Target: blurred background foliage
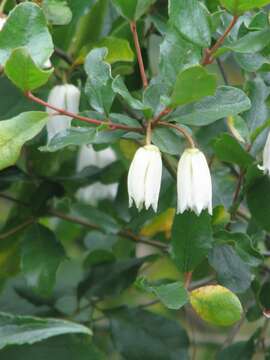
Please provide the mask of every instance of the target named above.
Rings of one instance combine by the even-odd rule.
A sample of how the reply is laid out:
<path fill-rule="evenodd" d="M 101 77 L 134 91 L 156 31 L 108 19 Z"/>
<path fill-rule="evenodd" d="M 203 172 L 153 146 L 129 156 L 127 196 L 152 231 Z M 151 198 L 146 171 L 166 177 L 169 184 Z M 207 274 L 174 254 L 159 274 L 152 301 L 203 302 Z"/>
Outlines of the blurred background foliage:
<path fill-rule="evenodd" d="M 207 74 L 216 74 L 218 88 L 213 95 L 178 104 L 164 120 L 179 123 L 191 132 L 208 159 L 213 179 L 214 213 L 212 219 L 205 214 L 198 218 L 192 214 L 175 217 L 177 160 L 185 147 L 185 140 L 173 129 L 158 127 L 153 130 L 153 142 L 162 150 L 164 168 L 158 213 L 128 207 L 126 179 L 129 165 L 137 148 L 143 143 L 143 135 L 132 132 L 108 132 L 101 128 L 99 134 L 91 143 L 98 154 L 109 148 L 114 156 L 107 162 L 99 159 L 96 164 L 79 165 L 81 148 L 90 142 L 74 128 L 80 125 L 86 133 L 90 127 L 73 119 L 74 134 L 62 134 L 54 141 L 46 143 L 46 128 L 24 145 L 16 164 L 3 168 L 0 173 L 0 280 L 1 284 L 0 303 L 0 360 L 36 359 L 82 360 L 119 359 L 135 360 L 204 359 L 270 359 L 268 321 L 270 306 L 270 179 L 258 170 L 269 126 L 270 50 L 270 30 L 268 1 L 171 0 L 172 12 L 168 17 L 168 0 L 149 1 L 145 0 L 47 0 L 25 1 L 3 0 L 2 10 L 7 16 L 17 6 L 36 3 L 45 16 L 55 48 L 51 60 L 55 70 L 46 83 L 34 92 L 45 101 L 53 85 L 71 82 L 82 91 L 80 112 L 96 119 L 108 119 L 105 109 L 98 111 L 91 101 L 92 92 L 84 91 L 88 75 L 95 71 L 87 56 L 93 49 L 106 48 L 105 61 L 110 64 L 112 77 L 123 76 L 129 92 L 125 97 L 117 91 L 108 115 L 114 122 L 138 127 L 149 114 L 133 106 L 136 100 L 151 108 L 150 116 L 156 116 L 164 109 L 159 105 L 169 100 L 168 89 L 175 89 L 177 102 L 180 90 L 174 87 L 178 73 L 192 65 L 201 64 L 206 52 L 223 34 L 236 12 L 238 17 L 236 24 L 216 54 L 218 58 L 207 65 Z M 193 275 L 189 287 L 190 291 L 203 286 L 220 284 L 229 289 L 240 299 L 245 312 L 235 326 L 225 327 L 208 324 L 187 304 L 189 296 L 183 285 L 186 273 L 191 271 Z M 18 87 L 22 63 L 14 60 L 15 74 L 1 68 L 0 87 L 0 120 L 6 120 L 28 111 L 44 111 L 44 107 L 30 101 Z M 126 8 L 136 20 L 143 58 L 151 89 L 142 99 L 142 86 L 135 48 Z M 12 49 L 25 46 L 14 25 L 14 33 L 5 32 L 7 41 L 0 36 L 0 60 L 8 47 Z M 213 306 L 222 317 L 228 304 L 219 299 Z M 182 92 L 189 98 L 194 92 L 191 76 Z M 29 25 L 26 31 L 30 40 L 35 30 Z M 183 265 L 187 258 L 191 259 L 189 269 Z M 243 11 L 236 7 L 237 2 L 244 5 Z M 207 78 L 203 92 L 209 92 Z M 41 41 L 39 47 L 44 49 L 48 44 Z M 207 241 L 199 243 L 201 233 Z M 42 56 L 42 49 L 33 51 Z M 103 97 L 104 89 L 97 89 Z M 34 40 L 33 49 L 39 45 Z M 51 323 L 50 318 L 59 319 Z"/>

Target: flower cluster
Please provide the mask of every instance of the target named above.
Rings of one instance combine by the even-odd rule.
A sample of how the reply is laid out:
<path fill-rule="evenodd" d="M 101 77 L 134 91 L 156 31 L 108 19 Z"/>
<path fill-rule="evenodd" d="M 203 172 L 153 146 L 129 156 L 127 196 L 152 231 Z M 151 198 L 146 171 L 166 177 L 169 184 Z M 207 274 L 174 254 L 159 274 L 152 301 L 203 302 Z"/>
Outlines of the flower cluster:
<path fill-rule="evenodd" d="M 191 148 L 185 150 L 179 161 L 177 176 L 177 212 L 182 213 L 186 210 L 193 210 L 198 216 L 204 209 L 208 209 L 209 214 L 212 214 L 212 183 L 209 168 L 204 154 L 196 148 Z M 158 147 L 151 145 L 147 145 L 138 149 L 131 164 L 128 176 L 128 190 L 130 207 L 134 203 L 140 211 L 145 203 L 146 210 L 152 205 L 153 210 L 157 212 L 158 202 L 162 177 L 162 164 L 161 155 Z"/>

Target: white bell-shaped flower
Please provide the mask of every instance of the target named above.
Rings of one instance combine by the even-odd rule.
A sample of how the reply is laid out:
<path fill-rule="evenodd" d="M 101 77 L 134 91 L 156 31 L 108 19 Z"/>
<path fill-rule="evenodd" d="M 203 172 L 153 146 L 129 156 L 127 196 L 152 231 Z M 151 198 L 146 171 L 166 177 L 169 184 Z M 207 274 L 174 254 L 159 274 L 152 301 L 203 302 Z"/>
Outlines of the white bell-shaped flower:
<path fill-rule="evenodd" d="M 131 207 L 134 201 L 136 206 L 140 211 L 143 207 L 144 203 L 147 210 L 151 205 L 155 212 L 157 211 L 159 195 L 160 191 L 162 174 L 162 163 L 161 154 L 157 146 L 151 145 L 147 145 L 138 149 L 131 164 L 128 175 L 128 183 L 129 205 Z"/>
<path fill-rule="evenodd" d="M 103 150 L 99 151 L 94 150 L 93 146 L 89 145 L 87 146 L 85 145 L 81 147 L 78 155 L 77 164 L 77 172 L 81 172 L 86 168 L 90 166 L 95 166 L 101 169 L 112 163 L 117 159 L 115 153 L 111 148 L 107 148 Z M 114 200 L 117 194 L 118 187 L 118 183 L 106 185 L 96 181 L 96 183 L 89 185 L 79 189 L 77 193 L 77 198 L 82 201 L 89 204 L 93 205 L 97 205 L 100 200 L 109 199 Z"/>
<path fill-rule="evenodd" d="M 80 90 L 76 86 L 69 84 L 63 85 L 57 85 L 50 91 L 48 99 L 48 103 L 56 107 L 76 114 L 79 112 L 80 94 Z M 52 115 L 56 112 L 48 107 L 46 110 L 51 116 L 47 124 L 48 140 L 49 141 L 58 133 L 63 131 L 70 127 L 71 125 L 72 118 L 68 116 L 62 115 Z"/>
<path fill-rule="evenodd" d="M 0 31 L 1 31 L 5 24 L 7 19 L 6 17 L 1 17 L 0 15 Z"/>
<path fill-rule="evenodd" d="M 269 174 L 270 176 L 270 132 L 269 132 L 266 143 L 264 148 L 263 155 L 263 166 L 259 166 L 259 167 L 265 174 Z"/>
<path fill-rule="evenodd" d="M 191 148 L 185 150 L 179 162 L 177 177 L 177 185 L 178 199 L 177 212 L 182 213 L 186 210 L 193 210 L 198 216 L 206 208 L 212 216 L 212 185 L 211 176 L 207 161 L 203 153 L 195 148 Z"/>

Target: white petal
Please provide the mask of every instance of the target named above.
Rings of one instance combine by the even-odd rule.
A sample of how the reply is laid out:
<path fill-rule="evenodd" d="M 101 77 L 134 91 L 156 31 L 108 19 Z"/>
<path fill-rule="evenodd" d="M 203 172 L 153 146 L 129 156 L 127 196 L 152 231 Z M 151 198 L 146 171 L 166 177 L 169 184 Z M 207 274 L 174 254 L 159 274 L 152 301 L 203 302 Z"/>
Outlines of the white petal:
<path fill-rule="evenodd" d="M 131 164 L 128 175 L 128 192 L 131 205 L 133 199 L 139 211 L 142 207 L 144 202 L 145 192 L 145 179 L 147 168 L 149 163 L 149 159 L 148 152 L 143 148 L 137 149 L 137 151 Z"/>
<path fill-rule="evenodd" d="M 182 213 L 186 210 L 190 208 L 191 202 L 191 177 L 192 177 L 190 157 L 188 152 L 186 150 L 181 157 L 178 165 L 177 178 L 177 186 L 178 198 L 177 213 Z"/>
<path fill-rule="evenodd" d="M 5 17 L 0 17 L 0 32 L 2 30 L 6 22 L 7 18 Z"/>
<path fill-rule="evenodd" d="M 266 144 L 264 148 L 263 155 L 263 165 L 262 170 L 263 170 L 265 174 L 269 174 L 270 176 L 270 131 L 267 138 Z"/>
<path fill-rule="evenodd" d="M 158 148 L 152 148 L 150 151 L 151 156 L 149 159 L 149 164 L 147 170 L 145 184 L 145 206 L 147 210 L 151 205 L 155 212 L 157 211 L 159 195 L 160 191 L 162 174 L 162 161 L 160 152 Z"/>
<path fill-rule="evenodd" d="M 70 112 L 78 114 L 77 113 L 79 112 L 80 96 L 80 90 L 75 86 L 71 84 L 65 84 L 65 100 L 66 104 L 65 109 L 66 110 Z"/>

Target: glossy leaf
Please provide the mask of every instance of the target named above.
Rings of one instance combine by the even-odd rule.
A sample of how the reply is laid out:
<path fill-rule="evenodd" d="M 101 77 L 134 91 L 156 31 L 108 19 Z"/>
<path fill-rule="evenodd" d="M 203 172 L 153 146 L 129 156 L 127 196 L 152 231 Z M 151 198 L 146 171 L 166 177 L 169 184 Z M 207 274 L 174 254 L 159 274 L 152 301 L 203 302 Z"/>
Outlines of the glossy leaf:
<path fill-rule="evenodd" d="M 156 0 L 128 0 L 130 1 L 122 0 L 113 0 L 113 2 L 123 17 L 127 18 L 129 20 L 138 20 L 148 9 Z"/>
<path fill-rule="evenodd" d="M 43 9 L 47 18 L 52 24 L 57 25 L 64 25 L 69 24 L 72 19 L 72 12 L 68 5 L 67 1 L 65 0 L 44 0 L 42 4 Z"/>
<path fill-rule="evenodd" d="M 211 74 L 201 66 L 197 65 L 197 66 L 190 67 L 178 74 L 172 95 L 170 107 L 176 107 L 180 105 L 185 105 L 199 100 L 204 97 L 214 95 L 216 90 L 217 84 L 216 76 L 213 74 Z"/>
<path fill-rule="evenodd" d="M 203 8 L 198 0 L 171 0 L 169 3 L 169 13 L 170 21 L 183 36 L 183 37 L 197 45 L 201 46 L 206 48 L 210 46 L 211 40 L 211 34 L 207 17 L 207 13 Z"/>
<path fill-rule="evenodd" d="M 48 118 L 46 113 L 40 112 L 25 112 L 11 119 L 2 121 L 0 123 L 0 151 L 1 155 L 0 162 L 0 169 L 3 169 L 16 163 L 17 160 L 20 154 L 21 149 L 25 142 L 31 139 L 39 133 L 45 125 Z"/>
<path fill-rule="evenodd" d="M 45 84 L 53 73 L 53 69 L 49 70 L 43 70 L 38 67 L 33 61 L 27 51 L 23 48 L 19 48 L 14 50 L 6 63 L 5 68 L 5 73 L 10 80 L 19 88 L 24 92 L 33 90 Z"/>
<path fill-rule="evenodd" d="M 28 2 L 17 5 L 10 14 L 4 28 L 0 33 L 0 64 L 4 65 L 11 53 L 16 48 L 21 47 L 25 47 L 36 64 L 42 67 L 52 54 L 53 50 L 53 45 L 51 36 L 48 29 L 45 17 L 40 7 L 33 3 Z"/>
<path fill-rule="evenodd" d="M 72 333 L 79 333 L 88 335 L 92 334 L 90 329 L 82 325 L 63 320 L 51 319 L 44 319 L 35 317 L 23 316 L 16 316 L 4 313 L 0 313 L 0 332 L 1 336 L 0 345 L 0 349 L 10 345 L 32 344 L 54 336 Z"/>
<path fill-rule="evenodd" d="M 199 102 L 193 104 L 187 105 L 176 111 L 172 116 L 175 121 L 180 122 L 187 125 L 202 126 L 210 124 L 222 118 L 239 114 L 244 111 L 248 110 L 251 106 L 250 100 L 247 96 L 242 90 L 235 88 L 227 86 L 222 86 L 218 88 L 215 96 L 211 96 L 204 99 Z"/>
<path fill-rule="evenodd" d="M 249 11 L 253 9 L 262 7 L 268 5 L 270 2 L 269 0 L 219 0 L 222 6 L 226 7 L 229 11 L 236 15 L 238 15 L 247 11 Z"/>

